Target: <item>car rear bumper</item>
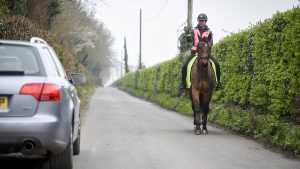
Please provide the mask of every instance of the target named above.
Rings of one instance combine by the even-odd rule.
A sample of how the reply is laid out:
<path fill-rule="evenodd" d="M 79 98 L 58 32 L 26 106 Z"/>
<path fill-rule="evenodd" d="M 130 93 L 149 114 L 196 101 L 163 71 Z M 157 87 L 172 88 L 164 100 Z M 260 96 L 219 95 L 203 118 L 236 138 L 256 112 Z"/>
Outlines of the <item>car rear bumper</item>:
<path fill-rule="evenodd" d="M 53 153 L 59 153 L 63 151 L 66 147 L 68 143 L 71 133 L 71 128 L 68 121 L 64 121 L 60 120 L 54 115 L 41 114 L 30 117 L 10 117 L 0 118 L 0 153 L 10 153 L 21 152 L 24 154 L 43 154 L 49 151 Z M 33 145 L 33 148 L 30 146 Z"/>

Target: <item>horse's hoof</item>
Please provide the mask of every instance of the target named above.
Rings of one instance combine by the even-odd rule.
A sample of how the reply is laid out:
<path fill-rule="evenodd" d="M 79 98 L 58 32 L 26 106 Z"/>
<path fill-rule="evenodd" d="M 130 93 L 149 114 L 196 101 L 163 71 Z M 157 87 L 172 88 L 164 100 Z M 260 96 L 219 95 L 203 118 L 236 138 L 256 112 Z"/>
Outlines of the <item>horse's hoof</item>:
<path fill-rule="evenodd" d="M 201 130 L 199 129 L 195 129 L 194 133 L 195 131 L 195 135 L 200 135 L 201 134 Z"/>
<path fill-rule="evenodd" d="M 203 129 L 202 132 L 204 134 L 208 134 L 208 130 L 207 129 Z"/>

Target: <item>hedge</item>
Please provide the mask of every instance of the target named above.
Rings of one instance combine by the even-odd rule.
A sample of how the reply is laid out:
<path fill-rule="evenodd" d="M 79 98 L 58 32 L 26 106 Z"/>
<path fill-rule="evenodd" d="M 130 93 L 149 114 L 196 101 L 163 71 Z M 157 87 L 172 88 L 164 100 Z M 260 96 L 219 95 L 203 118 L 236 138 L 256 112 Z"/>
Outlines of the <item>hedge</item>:
<path fill-rule="evenodd" d="M 282 13 L 278 12 L 271 18 L 252 26 L 245 30 L 229 36 L 225 38 L 213 46 L 213 55 L 219 60 L 221 67 L 221 80 L 225 87 L 221 90 L 214 93 L 213 98 L 212 111 L 209 117 L 210 121 L 221 125 L 239 132 L 245 133 L 253 137 L 267 142 L 281 149 L 290 151 L 296 155 L 300 155 L 300 54 L 300 13 L 299 6 Z M 145 97 L 158 102 L 166 107 L 191 115 L 192 111 L 190 107 L 190 103 L 187 97 L 178 96 L 178 86 L 181 78 L 180 69 L 182 65 L 179 55 L 173 59 L 147 69 L 142 69 L 135 72 L 131 72 L 121 79 L 119 88 L 136 93 L 140 96 Z M 186 58 L 188 54 L 183 54 Z"/>

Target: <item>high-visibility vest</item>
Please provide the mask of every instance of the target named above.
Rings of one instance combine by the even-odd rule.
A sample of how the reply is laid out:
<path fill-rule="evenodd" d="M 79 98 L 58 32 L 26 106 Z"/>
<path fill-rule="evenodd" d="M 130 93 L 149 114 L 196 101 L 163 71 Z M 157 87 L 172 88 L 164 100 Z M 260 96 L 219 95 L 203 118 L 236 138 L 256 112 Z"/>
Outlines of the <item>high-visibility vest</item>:
<path fill-rule="evenodd" d="M 198 28 L 195 28 L 194 31 L 194 44 L 192 48 L 190 49 L 195 50 L 197 49 L 197 46 L 200 40 L 199 41 L 199 37 L 201 37 L 201 39 L 208 38 L 211 32 L 210 30 L 207 30 L 202 33 L 202 36 Z"/>

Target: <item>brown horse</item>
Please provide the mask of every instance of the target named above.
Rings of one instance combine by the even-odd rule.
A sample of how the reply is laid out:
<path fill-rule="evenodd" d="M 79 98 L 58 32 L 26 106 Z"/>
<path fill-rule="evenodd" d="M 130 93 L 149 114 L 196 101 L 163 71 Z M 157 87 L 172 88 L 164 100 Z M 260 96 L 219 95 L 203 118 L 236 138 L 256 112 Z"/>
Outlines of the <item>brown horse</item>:
<path fill-rule="evenodd" d="M 192 107 L 194 116 L 194 127 L 195 125 L 194 131 L 196 135 L 202 134 L 201 133 L 201 120 L 200 113 L 202 112 L 202 122 L 203 128 L 202 126 L 202 131 L 203 135 L 208 133 L 206 125 L 207 125 L 207 117 L 209 110 L 209 104 L 211 99 L 215 84 L 215 75 L 210 62 L 209 61 L 210 54 L 211 50 L 211 46 L 210 46 L 206 43 L 202 41 L 201 41 L 197 47 L 197 51 L 198 55 L 197 59 L 193 65 L 192 67 L 191 74 L 191 87 L 189 92 L 189 96 L 192 103 Z"/>

